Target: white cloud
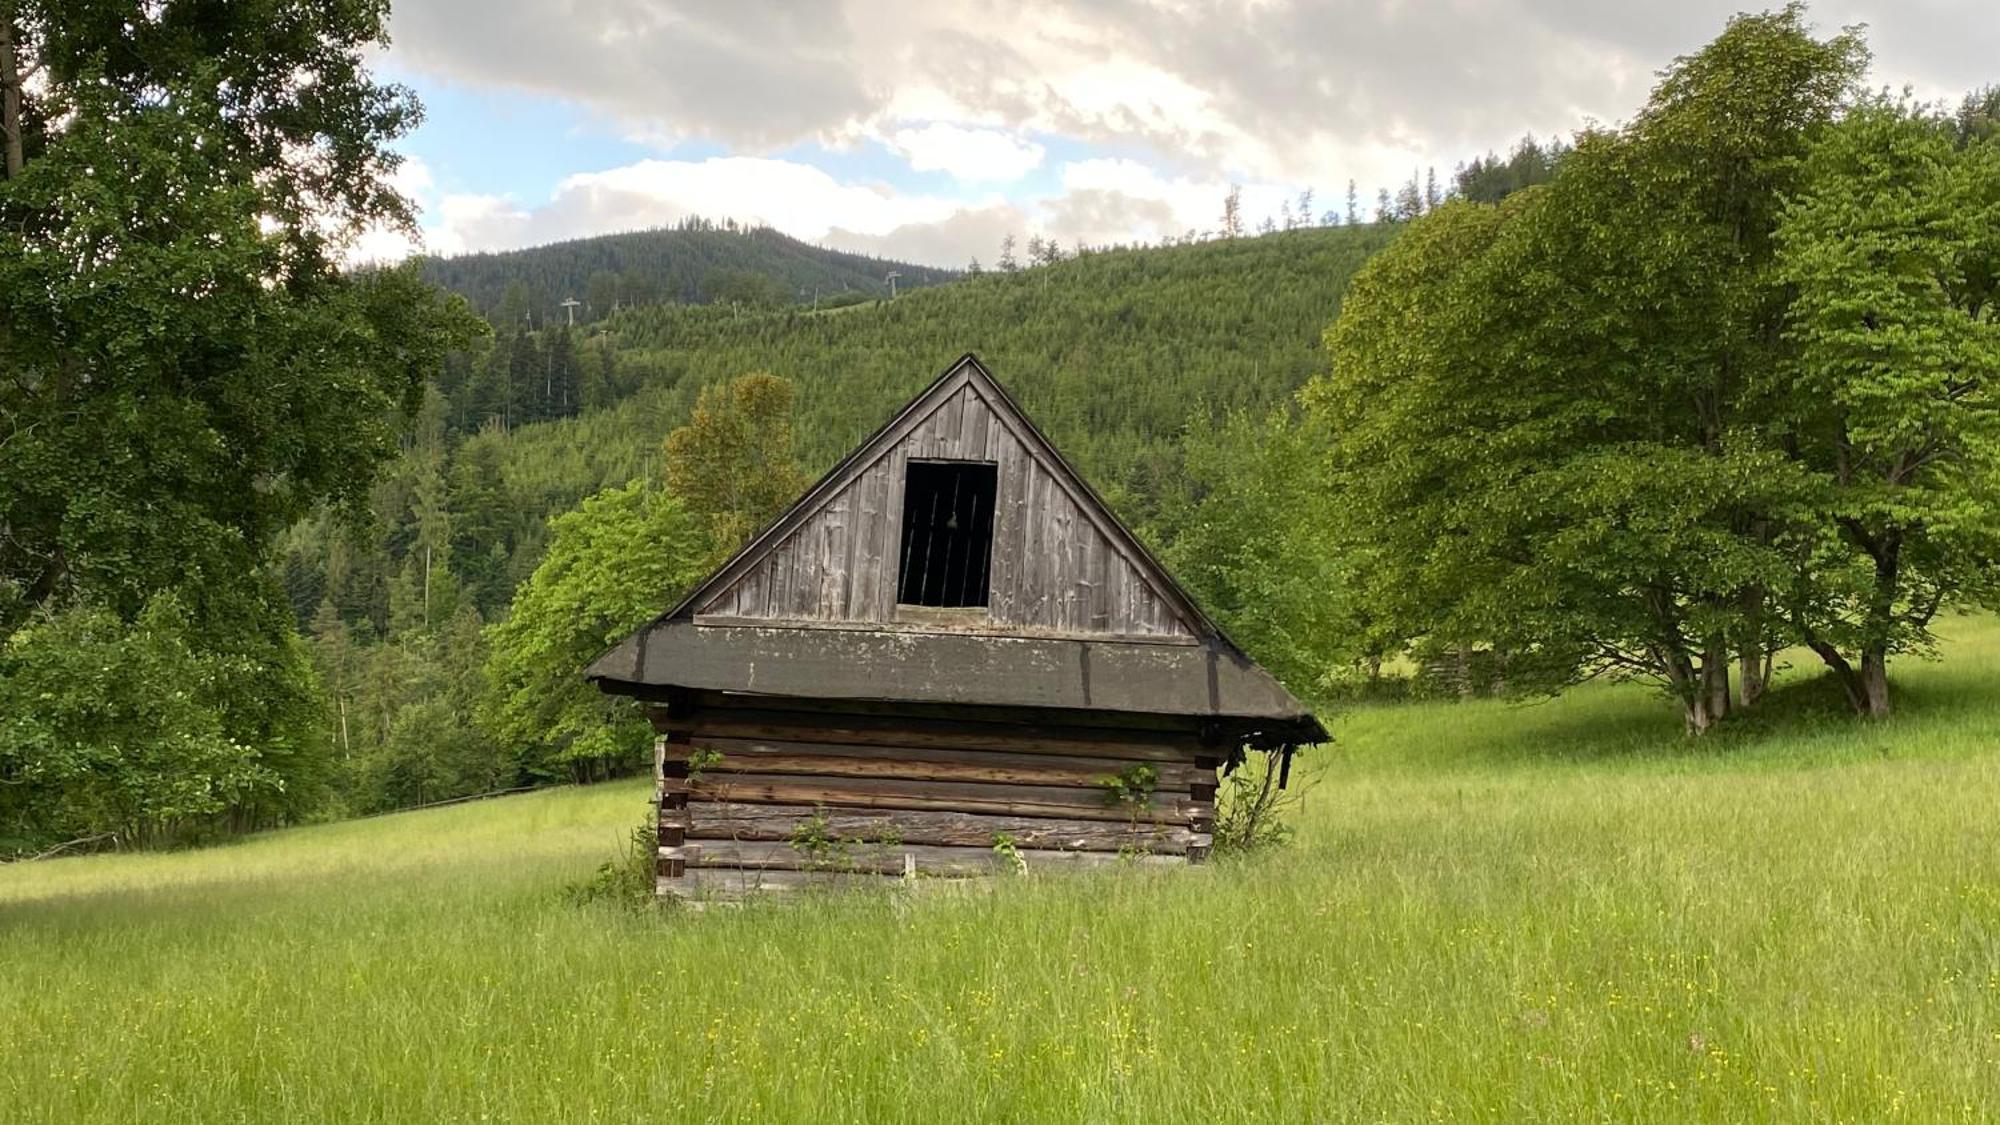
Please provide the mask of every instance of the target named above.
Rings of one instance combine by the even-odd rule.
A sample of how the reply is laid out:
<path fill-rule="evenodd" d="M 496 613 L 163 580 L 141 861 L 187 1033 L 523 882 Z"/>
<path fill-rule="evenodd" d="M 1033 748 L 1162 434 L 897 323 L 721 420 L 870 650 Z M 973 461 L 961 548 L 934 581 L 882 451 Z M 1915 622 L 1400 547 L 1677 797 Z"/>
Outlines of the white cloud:
<path fill-rule="evenodd" d="M 989 0 L 730 0 L 604 0 L 551 17 L 546 5 L 520 0 L 400 0 L 393 12 L 395 65 L 506 97 L 554 96 L 594 111 L 629 136 L 664 145 L 698 138 L 736 155 L 704 160 L 653 160 L 569 176 L 543 201 L 438 192 L 421 167 L 425 243 L 434 253 L 502 248 L 673 222 L 690 214 L 767 223 L 804 239 L 946 265 L 991 258 L 1002 234 L 1041 234 L 1067 243 L 1148 240 L 1216 227 L 1229 185 L 1239 183 L 1250 226 L 1313 186 L 1319 211 L 1340 210 L 1351 178 L 1367 213 L 1378 189 L 1511 143 L 1524 133 L 1568 132 L 1590 117 L 1615 122 L 1638 108 L 1661 65 L 1713 37 L 1742 0 L 1689 0 L 1676 4 L 1607 4 L 1594 0 L 1038 0 L 1000 7 Z M 2000 21 L 1983 18 L 1985 0 L 1816 0 L 1822 32 L 1863 19 L 1880 57 L 1875 79 L 1940 94 L 1987 80 L 2000 48 Z M 838 151 L 876 140 L 900 154 L 915 171 L 948 173 L 960 187 L 941 195 L 840 178 L 795 155 L 814 146 Z M 1062 164 L 1053 193 L 1038 168 L 1075 151 L 1102 155 Z"/>
<path fill-rule="evenodd" d="M 1504 148 L 1523 133 L 1569 132 L 1586 117 L 1621 120 L 1639 106 L 1657 68 L 1715 35 L 1742 0 L 1690 0 L 1675 4 L 1607 4 L 1592 0 L 1035 0 L 998 7 L 989 0 L 837 0 L 803 5 L 790 0 L 607 0 L 555 14 L 530 0 L 405 0 L 394 7 L 392 55 L 400 66 L 489 89 L 558 96 L 603 112 L 639 138 L 708 140 L 737 152 L 764 153 L 800 144 L 840 145 L 868 135 L 889 138 L 920 170 L 986 167 L 997 184 L 1033 169 L 1031 136 L 1105 145 L 1200 179 L 1282 182 L 1336 193 L 1355 177 L 1366 195 L 1430 164 L 1443 169 L 1486 148 Z M 2000 56 L 2000 20 L 1985 19 L 1986 0 L 1818 0 L 1814 13 L 1826 29 L 1865 20 L 1880 57 L 1876 80 L 1948 93 L 1991 78 L 1991 59 Z"/>
<path fill-rule="evenodd" d="M 943 122 L 933 122 L 924 126 L 899 128 L 888 139 L 890 146 L 905 156 L 913 169 L 921 172 L 942 171 L 963 182 L 1007 182 L 1020 179 L 1042 163 L 1046 151 L 1040 144 L 1015 138 L 999 130 L 968 128 Z"/>
<path fill-rule="evenodd" d="M 935 227 L 962 213 L 995 207 L 995 200 L 964 201 L 897 192 L 883 185 L 842 182 L 810 164 L 773 158 L 721 157 L 698 161 L 651 160 L 565 178 L 547 201 L 530 206 L 489 195 L 447 195 L 428 211 L 423 231 L 425 249 L 444 254 L 515 248 L 598 234 L 665 226 L 691 216 L 767 225 L 802 239 L 858 246 L 894 237 L 899 230 Z M 955 264 L 938 236 L 912 237 L 907 242 L 925 248 L 924 260 Z"/>
<path fill-rule="evenodd" d="M 445 254 L 510 249 L 599 234 L 666 226 L 692 215 L 766 225 L 810 242 L 928 264 L 958 267 L 975 257 L 991 263 L 1004 236 L 1053 238 L 1066 246 L 1157 241 L 1218 227 L 1228 181 L 1164 174 L 1133 159 L 1089 159 L 1063 165 L 1055 192 L 1010 200 L 995 192 L 966 199 L 908 192 L 877 183 L 844 182 L 810 164 L 774 158 L 728 157 L 695 161 L 654 160 L 568 177 L 545 202 L 528 205 L 493 195 L 452 194 L 433 199 L 421 231 L 425 250 Z M 1291 202 L 1288 190 L 1274 183 L 1241 184 L 1246 225 L 1252 226 Z"/>

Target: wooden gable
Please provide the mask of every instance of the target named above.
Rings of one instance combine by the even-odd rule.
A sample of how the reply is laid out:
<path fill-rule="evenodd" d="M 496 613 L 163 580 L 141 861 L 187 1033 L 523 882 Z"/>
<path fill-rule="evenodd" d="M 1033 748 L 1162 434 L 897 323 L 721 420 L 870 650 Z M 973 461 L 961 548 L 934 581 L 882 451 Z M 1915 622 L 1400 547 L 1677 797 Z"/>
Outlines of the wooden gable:
<path fill-rule="evenodd" d="M 966 355 L 710 578 L 670 617 L 715 622 L 893 626 L 938 624 L 942 617 L 955 629 L 1039 635 L 1117 636 L 1188 642 L 1214 635 L 1213 627 L 1046 441 L 974 357 Z M 911 461 L 988 462 L 996 473 L 987 604 L 981 611 L 938 613 L 897 602 L 905 486 Z"/>

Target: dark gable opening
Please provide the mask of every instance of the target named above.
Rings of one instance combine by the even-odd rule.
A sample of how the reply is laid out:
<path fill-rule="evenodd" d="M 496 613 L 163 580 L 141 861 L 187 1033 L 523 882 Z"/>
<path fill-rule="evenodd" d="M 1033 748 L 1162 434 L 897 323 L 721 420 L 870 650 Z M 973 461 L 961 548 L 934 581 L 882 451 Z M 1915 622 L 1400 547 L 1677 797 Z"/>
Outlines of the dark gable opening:
<path fill-rule="evenodd" d="M 997 465 L 987 462 L 910 460 L 907 467 L 903 508 L 898 603 L 936 607 L 984 607 L 988 605 L 992 532 L 997 483 Z"/>

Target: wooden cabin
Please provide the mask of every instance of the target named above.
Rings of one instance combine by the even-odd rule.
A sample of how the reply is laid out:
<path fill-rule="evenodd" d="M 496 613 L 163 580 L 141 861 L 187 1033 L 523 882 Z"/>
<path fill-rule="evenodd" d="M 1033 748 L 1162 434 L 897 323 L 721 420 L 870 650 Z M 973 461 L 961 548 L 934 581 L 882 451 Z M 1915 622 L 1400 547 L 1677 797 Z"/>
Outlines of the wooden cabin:
<path fill-rule="evenodd" d="M 1077 475 L 973 355 L 962 357 L 670 611 L 598 659 L 586 673 L 604 691 L 643 699 L 658 730 L 658 887 L 662 894 L 707 896 L 887 876 L 955 876 L 1111 861 L 1199 863 L 1209 850 L 1219 775 L 1254 749 L 1282 753 L 1327 737 L 1316 717 L 1222 634 Z"/>

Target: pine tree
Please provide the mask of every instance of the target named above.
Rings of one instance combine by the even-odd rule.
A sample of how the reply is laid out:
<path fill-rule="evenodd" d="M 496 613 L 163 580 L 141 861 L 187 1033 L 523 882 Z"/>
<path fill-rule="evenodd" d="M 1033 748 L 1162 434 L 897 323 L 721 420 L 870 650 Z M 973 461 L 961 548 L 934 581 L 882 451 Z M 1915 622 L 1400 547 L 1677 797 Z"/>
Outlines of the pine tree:
<path fill-rule="evenodd" d="M 1424 199 L 1415 172 L 1397 194 L 1393 206 L 1392 216 L 1395 221 L 1408 222 L 1420 217 L 1424 212 Z"/>

